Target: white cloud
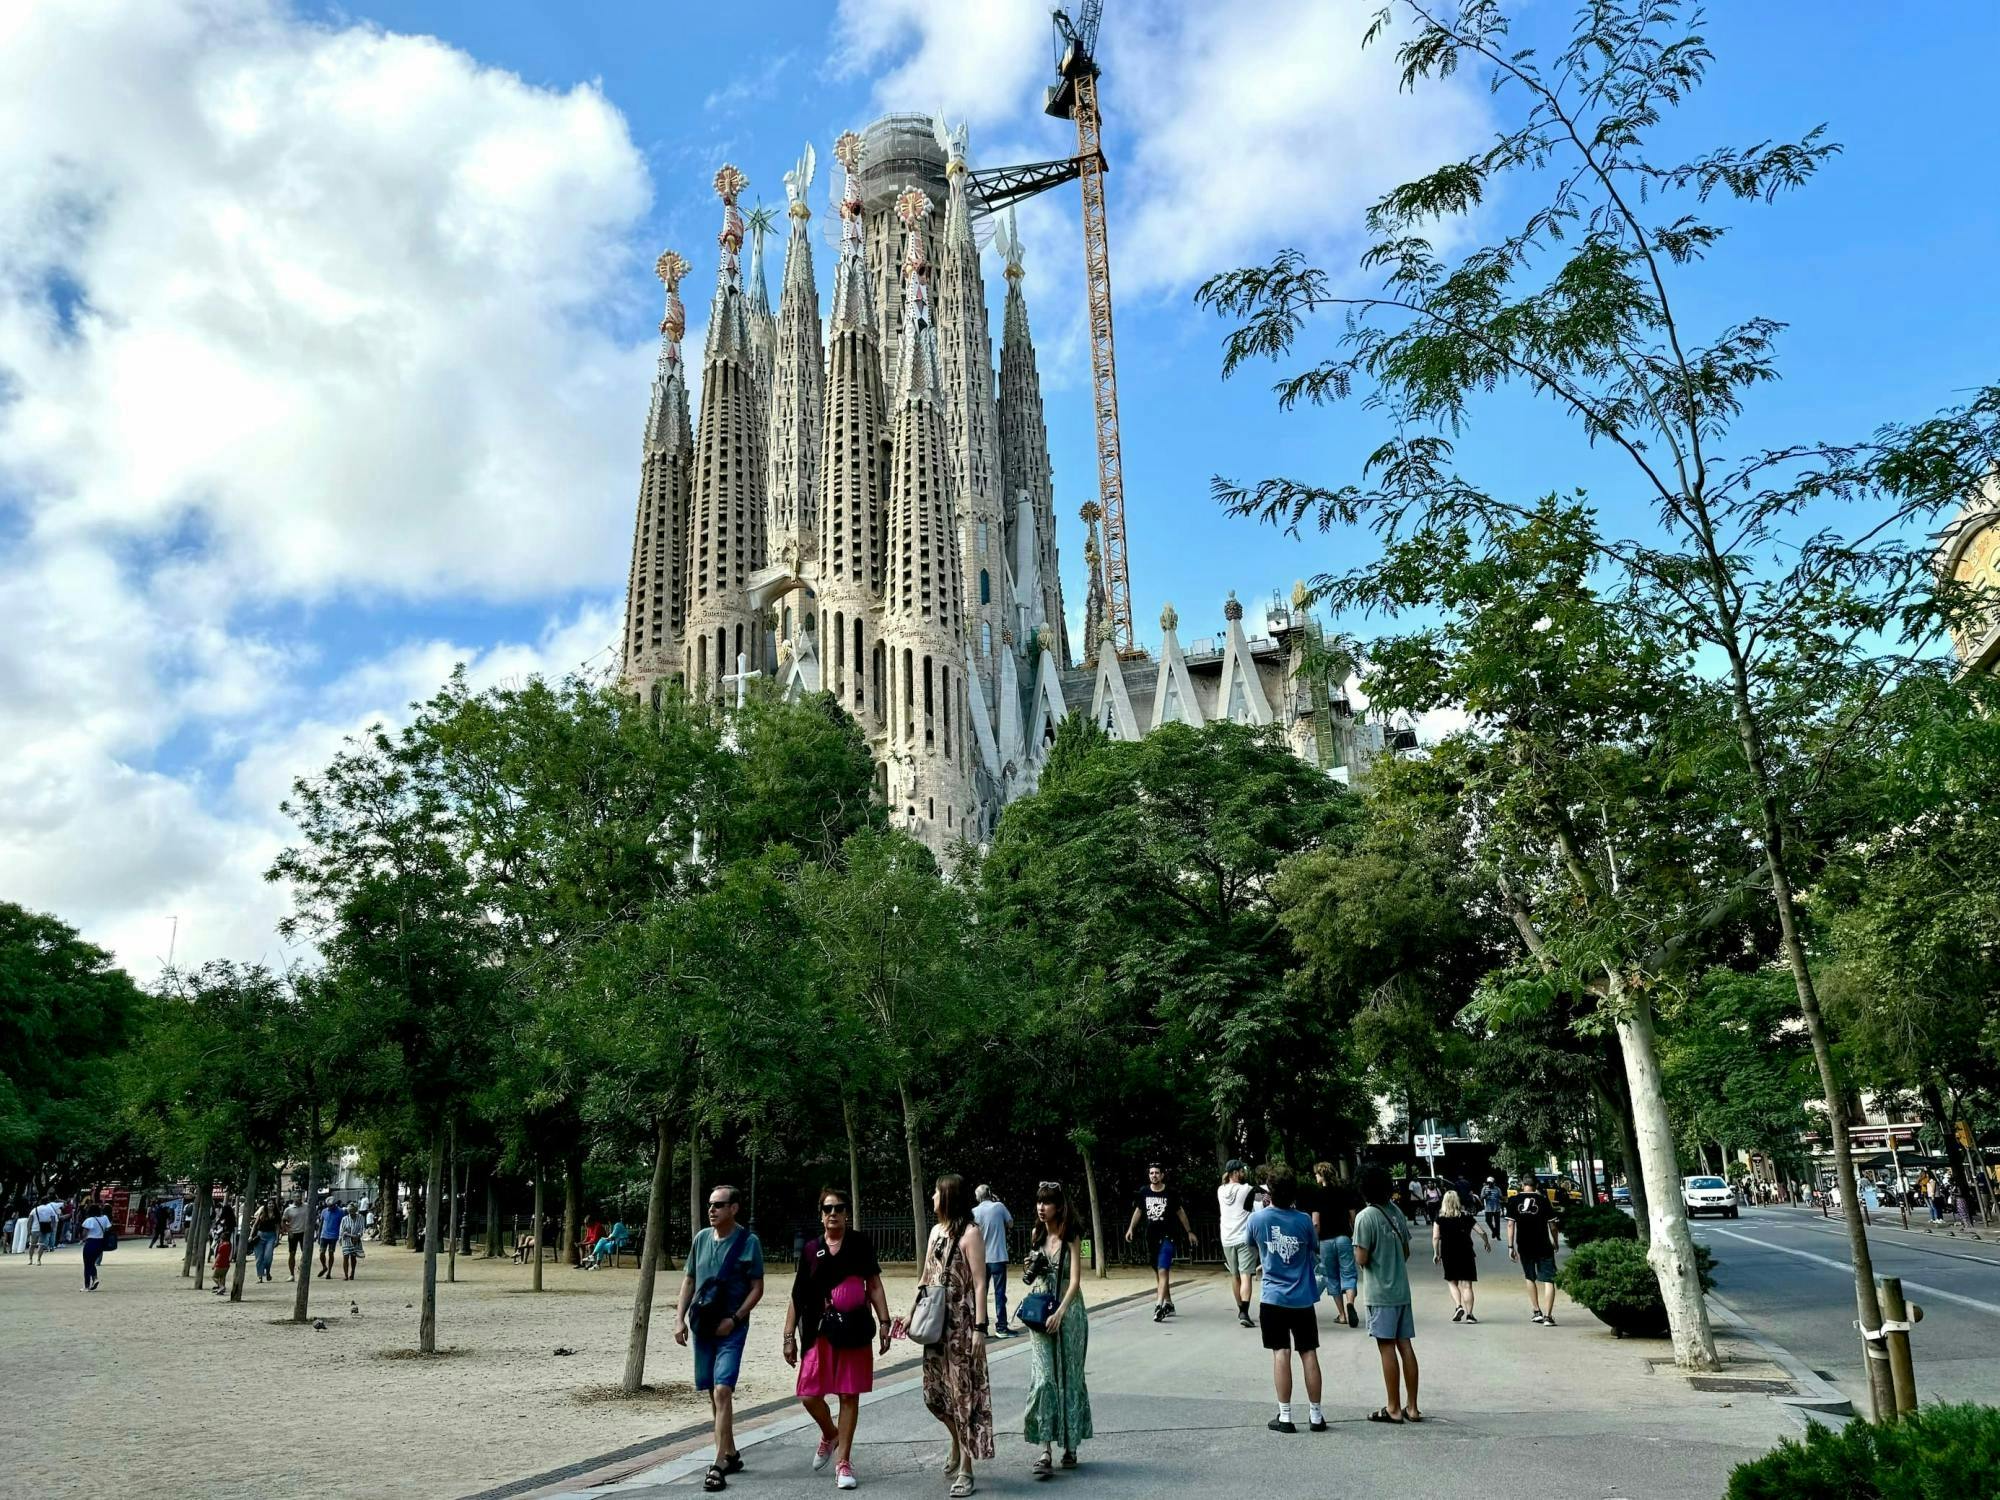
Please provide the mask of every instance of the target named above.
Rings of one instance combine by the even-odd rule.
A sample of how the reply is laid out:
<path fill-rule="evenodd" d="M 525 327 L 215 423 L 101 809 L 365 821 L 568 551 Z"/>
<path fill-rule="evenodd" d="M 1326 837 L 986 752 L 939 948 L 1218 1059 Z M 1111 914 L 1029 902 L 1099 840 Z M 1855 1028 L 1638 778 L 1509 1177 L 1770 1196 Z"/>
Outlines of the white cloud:
<path fill-rule="evenodd" d="M 603 580 L 624 530 L 614 508 L 572 501 L 627 488 L 629 452 L 647 372 L 643 341 L 627 348 L 593 321 L 626 267 L 626 235 L 650 201 L 647 175 L 622 118 L 595 89 L 537 90 L 431 39 L 303 25 L 268 1 L 48 3 L 18 11 L 0 58 L 0 370 L 13 399 L 0 408 L 0 489 L 26 493 L 38 534 L 197 526 L 228 584 L 253 593 L 312 594 L 348 587 L 417 594 L 470 586 L 515 595 Z M 67 326 L 57 310 L 64 297 L 78 298 Z"/>
<path fill-rule="evenodd" d="M 177 959 L 286 957 L 272 929 L 286 896 L 261 878 L 291 830 L 276 809 L 293 776 L 324 764 L 341 737 L 428 695 L 461 659 L 477 684 L 573 668 L 617 639 L 619 606 L 600 594 L 622 577 L 633 451 L 652 363 L 647 313 L 619 305 L 633 235 L 651 189 L 622 117 L 592 88 L 537 90 L 433 40 L 300 22 L 277 0 L 19 0 L 0 9 L 0 745 L 0 897 L 59 913 L 145 978 L 157 970 L 178 917 Z M 355 598 L 531 599 L 591 595 L 526 643 L 409 638 L 329 674 L 302 622 L 333 618 Z"/>

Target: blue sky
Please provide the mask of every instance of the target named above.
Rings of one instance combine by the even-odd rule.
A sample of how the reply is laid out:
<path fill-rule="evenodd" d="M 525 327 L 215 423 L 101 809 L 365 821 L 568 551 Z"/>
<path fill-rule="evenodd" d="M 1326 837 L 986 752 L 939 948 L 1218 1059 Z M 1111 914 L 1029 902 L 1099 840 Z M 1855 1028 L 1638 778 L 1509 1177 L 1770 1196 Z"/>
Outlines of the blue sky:
<path fill-rule="evenodd" d="M 0 726 L 0 895 L 59 911 L 145 972 L 176 914 L 187 956 L 283 957 L 268 935 L 282 896 L 257 878 L 287 831 L 273 809 L 289 777 L 322 762 L 339 735 L 430 690 L 459 659 L 481 680 L 610 660 L 659 303 L 649 266 L 664 244 L 690 256 L 690 343 L 698 347 L 718 221 L 708 176 L 731 159 L 769 202 L 797 153 L 894 105 L 969 119 L 976 164 L 1065 155 L 1072 138 L 1038 109 L 1051 58 L 1044 6 L 892 0 L 745 8 L 531 3 L 284 5 L 274 0 L 32 0 L 0 49 Z M 1192 637 L 1215 629 L 1226 590 L 1252 600 L 1365 555 L 1366 537 L 1288 538 L 1216 512 L 1209 476 L 1350 479 L 1383 430 L 1360 406 L 1280 415 L 1260 370 L 1219 381 L 1220 325 L 1192 305 L 1200 276 L 1298 245 L 1331 269 L 1353 267 L 1363 209 L 1382 188 L 1485 140 L 1497 108 L 1473 78 L 1399 95 L 1386 49 L 1359 52 L 1364 7 L 1335 0 L 1277 0 L 1254 8 L 1110 0 L 1101 47 L 1134 609 L 1143 642 L 1169 599 Z M 1733 446 L 1854 435 L 1946 405 L 1989 378 L 2000 316 L 1987 285 L 1999 230 L 1989 97 L 2000 11 L 1972 3 L 1910 13 L 1774 2 L 1717 8 L 1711 83 L 1663 132 L 1685 150 L 1792 135 L 1822 120 L 1846 151 L 1807 192 L 1772 206 L 1710 205 L 1736 232 L 1681 292 L 1698 322 L 1765 314 L 1785 321 L 1783 383 L 1759 394 Z M 1073 188 L 1022 213 L 1073 614 L 1081 593 L 1078 506 L 1095 488 Z M 1475 476 L 1518 494 L 1587 485 L 1609 510 L 1624 508 L 1623 476 L 1532 403 L 1505 395 L 1481 410 L 1460 451 Z M 1516 38 L 1545 47 L 1572 7 L 1525 5 Z M 1506 226 L 1520 206 L 1501 200 L 1479 228 Z"/>

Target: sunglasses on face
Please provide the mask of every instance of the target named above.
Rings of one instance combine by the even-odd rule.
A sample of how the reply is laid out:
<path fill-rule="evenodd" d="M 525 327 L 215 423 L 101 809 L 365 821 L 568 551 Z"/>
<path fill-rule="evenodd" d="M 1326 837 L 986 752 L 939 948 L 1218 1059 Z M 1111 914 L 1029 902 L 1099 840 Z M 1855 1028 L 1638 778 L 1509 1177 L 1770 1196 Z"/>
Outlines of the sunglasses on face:
<path fill-rule="evenodd" d="M 711 1201 L 707 1204 L 707 1208 L 711 1211 L 719 1211 L 733 1206 L 733 1200 L 723 1200 L 719 1201 Z"/>
<path fill-rule="evenodd" d="M 827 1203 L 822 1205 L 820 1211 L 824 1216 L 847 1213 L 847 1206 L 839 1203 Z"/>

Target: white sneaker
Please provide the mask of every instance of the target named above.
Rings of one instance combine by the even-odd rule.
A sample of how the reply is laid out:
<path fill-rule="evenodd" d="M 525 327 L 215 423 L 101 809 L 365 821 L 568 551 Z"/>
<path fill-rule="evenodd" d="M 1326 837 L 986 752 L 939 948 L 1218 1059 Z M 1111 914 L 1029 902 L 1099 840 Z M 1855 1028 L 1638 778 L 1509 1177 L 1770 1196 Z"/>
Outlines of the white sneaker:
<path fill-rule="evenodd" d="M 850 1464 L 842 1461 L 836 1468 L 836 1488 L 842 1490 L 851 1490 L 857 1487 L 858 1481 Z"/>
<path fill-rule="evenodd" d="M 822 1440 L 817 1446 L 812 1462 L 812 1472 L 821 1472 L 830 1461 L 837 1445 L 833 1439 Z"/>

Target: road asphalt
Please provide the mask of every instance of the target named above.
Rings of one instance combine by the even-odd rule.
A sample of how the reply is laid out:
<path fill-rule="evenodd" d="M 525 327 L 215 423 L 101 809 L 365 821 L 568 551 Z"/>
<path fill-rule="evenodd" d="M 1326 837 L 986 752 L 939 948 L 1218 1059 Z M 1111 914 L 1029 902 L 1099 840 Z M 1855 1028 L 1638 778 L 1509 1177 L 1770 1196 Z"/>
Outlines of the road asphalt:
<path fill-rule="evenodd" d="M 1843 1225 L 1806 1208 L 1774 1206 L 1743 1210 L 1738 1220 L 1701 1219 L 1693 1227 L 1696 1239 L 1707 1244 L 1718 1260 L 1717 1291 L 1744 1320 L 1830 1379 L 1862 1414 L 1868 1409 L 1850 1258 Z M 1922 1232 L 1929 1215 L 1913 1217 L 1913 1231 L 1902 1231 L 1892 1211 L 1878 1214 L 1868 1242 L 1876 1276 L 1902 1276 L 1907 1298 L 1922 1307 L 1925 1315 L 1912 1334 L 1913 1358 L 1921 1401 L 2000 1401 L 2000 1233 L 1981 1231 L 1981 1237 Z"/>
<path fill-rule="evenodd" d="M 1177 1317 L 1156 1325 L 1148 1298 L 1099 1310 L 1093 1317 L 1088 1368 L 1096 1438 L 1083 1446 L 1081 1468 L 1038 1483 L 1028 1471 L 1036 1452 L 1019 1437 L 1030 1365 L 1024 1336 L 991 1345 L 997 1457 L 977 1466 L 979 1493 L 1012 1494 L 1080 1488 L 1099 1500 L 1243 1494 L 1262 1500 L 1323 1500 L 1330 1496 L 1417 1493 L 1433 1500 L 1533 1493 L 1540 1500 L 1716 1500 L 1733 1465 L 1802 1430 L 1802 1420 L 1761 1392 L 1697 1390 L 1672 1370 L 1665 1341 L 1621 1341 L 1564 1299 L 1556 1328 L 1533 1327 L 1518 1274 L 1501 1253 L 1483 1256 L 1479 1325 L 1452 1325 L 1447 1293 L 1428 1260 L 1412 1265 L 1425 1423 L 1390 1427 L 1365 1420 L 1383 1398 L 1376 1348 L 1366 1335 L 1322 1319 L 1328 1433 L 1306 1432 L 1301 1388 L 1297 1435 L 1272 1434 L 1271 1362 L 1255 1331 L 1241 1329 L 1220 1276 L 1198 1276 L 1176 1286 Z M 920 1380 L 906 1373 L 889 1376 L 865 1403 L 854 1457 L 861 1491 L 887 1497 L 944 1497 L 946 1437 L 923 1405 Z M 794 1406 L 738 1430 L 746 1471 L 730 1478 L 727 1493 L 757 1500 L 788 1500 L 832 1491 L 832 1471 L 810 1471 L 816 1429 Z M 516 1495 L 662 1500 L 698 1491 L 711 1451 L 692 1437 L 674 1450 L 512 1491 Z"/>

